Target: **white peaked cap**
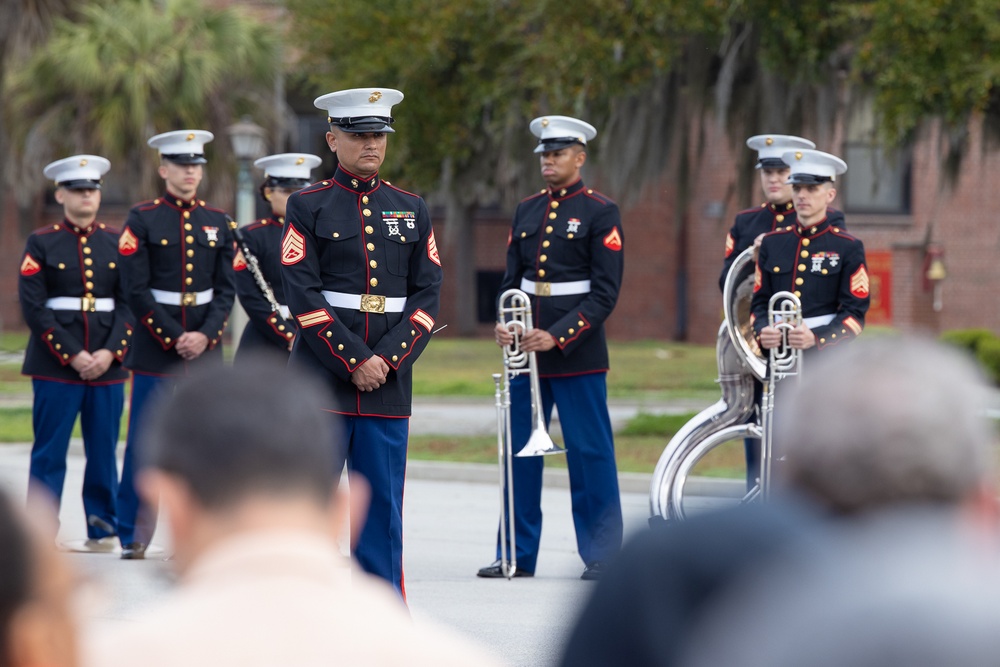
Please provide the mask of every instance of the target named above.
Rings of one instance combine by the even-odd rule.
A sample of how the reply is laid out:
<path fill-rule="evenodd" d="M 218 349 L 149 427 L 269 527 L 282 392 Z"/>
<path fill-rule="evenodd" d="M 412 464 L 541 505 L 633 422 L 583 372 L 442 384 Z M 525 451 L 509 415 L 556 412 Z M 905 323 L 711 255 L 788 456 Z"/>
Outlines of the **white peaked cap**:
<path fill-rule="evenodd" d="M 815 143 L 807 139 L 790 135 L 766 134 L 751 137 L 745 142 L 748 147 L 758 152 L 758 159 L 757 168 L 768 167 L 782 167 L 778 162 L 783 162 L 782 157 L 785 152 L 791 149 L 815 149 Z M 789 166 L 785 162 L 783 166 Z"/>
<path fill-rule="evenodd" d="M 254 165 L 264 171 L 267 176 L 271 177 L 311 181 L 311 170 L 320 165 L 322 161 L 318 156 L 302 153 L 285 153 L 272 155 L 260 158 L 255 161 Z"/>
<path fill-rule="evenodd" d="M 395 89 L 372 87 L 345 90 L 329 93 L 315 99 L 314 104 L 317 108 L 326 110 L 328 114 L 328 122 L 346 131 L 358 133 L 379 132 L 394 132 L 390 126 L 393 121 L 391 114 L 392 107 L 402 101 L 404 97 L 403 93 Z"/>
<path fill-rule="evenodd" d="M 196 164 L 204 163 L 204 145 L 214 140 L 214 134 L 204 130 L 179 130 L 159 134 L 149 139 L 147 143 L 151 147 L 157 149 L 162 156 L 176 162 Z"/>
<path fill-rule="evenodd" d="M 57 184 L 72 188 L 94 189 L 99 188 L 102 176 L 110 170 L 110 163 L 106 158 L 94 155 L 84 154 L 60 159 L 49 164 L 42 170 L 45 177 L 52 180 Z"/>
<path fill-rule="evenodd" d="M 590 124 L 578 119 L 565 116 L 554 115 L 538 117 L 532 120 L 529 127 L 532 133 L 540 140 L 534 151 L 535 153 L 557 150 L 576 143 L 586 146 L 587 142 L 595 138 L 598 131 Z"/>
<path fill-rule="evenodd" d="M 847 164 L 839 157 L 820 151 L 804 149 L 797 151 L 787 151 L 782 156 L 783 161 L 790 165 L 791 174 L 787 183 L 798 184 L 816 184 L 825 182 L 836 181 L 836 176 L 847 172 Z"/>

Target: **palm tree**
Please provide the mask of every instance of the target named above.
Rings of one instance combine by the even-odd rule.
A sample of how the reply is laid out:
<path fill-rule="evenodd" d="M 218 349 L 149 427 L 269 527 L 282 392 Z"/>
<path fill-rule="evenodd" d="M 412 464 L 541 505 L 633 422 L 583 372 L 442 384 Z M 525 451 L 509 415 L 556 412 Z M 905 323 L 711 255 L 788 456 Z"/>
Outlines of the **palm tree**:
<path fill-rule="evenodd" d="M 107 0 L 82 6 L 77 21 L 58 20 L 49 39 L 8 82 L 7 104 L 14 141 L 11 151 L 22 167 L 17 172 L 23 179 L 16 190 L 33 198 L 43 185 L 38 179 L 43 163 L 63 152 L 98 151 L 126 168 L 120 173 L 130 175 L 125 190 L 133 201 L 155 190 L 154 165 L 145 140 L 155 133 L 185 127 L 203 127 L 222 135 L 233 118 L 254 108 L 271 109 L 270 96 L 276 69 L 281 67 L 277 54 L 278 36 L 274 26 L 264 24 L 235 7 L 214 10 L 198 0 Z M 232 190 L 231 170 L 217 170 L 221 178 L 212 185 L 217 198 Z M 216 160 L 224 163 L 231 159 L 227 141 L 217 141 L 212 148 Z"/>

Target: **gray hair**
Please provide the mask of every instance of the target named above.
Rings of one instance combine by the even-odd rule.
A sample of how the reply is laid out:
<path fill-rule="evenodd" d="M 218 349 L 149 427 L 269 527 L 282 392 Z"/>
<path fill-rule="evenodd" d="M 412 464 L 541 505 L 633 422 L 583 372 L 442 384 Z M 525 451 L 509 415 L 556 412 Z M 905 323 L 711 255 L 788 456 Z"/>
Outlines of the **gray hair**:
<path fill-rule="evenodd" d="M 796 490 L 813 497 L 837 513 L 850 514 L 888 505 L 907 502 L 958 504 L 993 479 L 993 431 L 984 413 L 989 393 L 981 373 L 971 360 L 959 351 L 926 339 L 902 337 L 861 339 L 840 349 L 832 349 L 805 360 L 802 384 L 786 381 L 779 385 L 775 427 L 776 449 L 788 459 L 779 466 L 779 475 Z"/>

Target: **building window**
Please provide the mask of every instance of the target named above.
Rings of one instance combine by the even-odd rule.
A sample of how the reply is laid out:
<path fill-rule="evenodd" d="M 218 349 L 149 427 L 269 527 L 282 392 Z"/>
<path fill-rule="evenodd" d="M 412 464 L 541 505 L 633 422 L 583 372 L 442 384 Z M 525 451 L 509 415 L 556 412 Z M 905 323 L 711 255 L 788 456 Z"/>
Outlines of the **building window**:
<path fill-rule="evenodd" d="M 843 156 L 849 167 L 838 187 L 842 192 L 845 210 L 849 213 L 889 214 L 908 214 L 910 210 L 911 161 L 909 148 L 885 149 L 876 142 L 876 124 L 871 97 L 856 104 L 850 115 L 847 126 L 847 139 Z"/>

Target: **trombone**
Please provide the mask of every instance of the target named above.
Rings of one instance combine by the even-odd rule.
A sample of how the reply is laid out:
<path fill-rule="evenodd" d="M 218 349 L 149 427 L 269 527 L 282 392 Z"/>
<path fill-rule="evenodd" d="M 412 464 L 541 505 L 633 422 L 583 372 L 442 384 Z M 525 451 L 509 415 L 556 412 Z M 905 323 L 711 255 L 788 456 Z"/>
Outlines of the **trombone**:
<path fill-rule="evenodd" d="M 503 348 L 503 373 L 493 373 L 497 422 L 497 443 L 499 467 L 501 570 L 506 578 L 511 579 L 516 571 L 516 549 L 513 484 L 510 385 L 514 377 L 524 374 L 529 376 L 532 431 L 527 443 L 515 456 L 521 457 L 565 453 L 565 450 L 551 440 L 544 423 L 536 352 L 526 352 L 521 349 L 521 339 L 533 326 L 531 303 L 528 294 L 515 288 L 505 291 L 499 298 L 498 321 L 514 339 Z M 507 532 L 510 536 L 508 549 Z"/>

